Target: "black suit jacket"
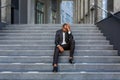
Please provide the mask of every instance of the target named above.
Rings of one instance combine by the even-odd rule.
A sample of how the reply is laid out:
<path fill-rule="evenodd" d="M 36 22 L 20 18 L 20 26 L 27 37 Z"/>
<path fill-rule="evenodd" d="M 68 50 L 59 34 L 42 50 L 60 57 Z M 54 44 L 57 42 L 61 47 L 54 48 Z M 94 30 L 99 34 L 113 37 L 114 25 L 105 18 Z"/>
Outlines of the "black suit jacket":
<path fill-rule="evenodd" d="M 56 31 L 55 40 L 55 45 L 58 46 L 56 45 L 61 45 L 63 40 L 63 32 L 61 28 L 60 30 Z M 67 31 L 65 34 L 65 35 L 65 39 L 66 43 L 70 43 L 68 42 L 73 39 L 72 31 L 69 35 Z"/>

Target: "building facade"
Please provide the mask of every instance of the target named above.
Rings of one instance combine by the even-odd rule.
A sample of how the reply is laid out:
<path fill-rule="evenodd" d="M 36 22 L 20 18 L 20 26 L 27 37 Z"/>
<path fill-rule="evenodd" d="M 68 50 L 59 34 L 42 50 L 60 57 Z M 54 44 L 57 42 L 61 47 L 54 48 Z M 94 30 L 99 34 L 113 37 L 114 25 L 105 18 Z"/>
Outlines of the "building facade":
<path fill-rule="evenodd" d="M 102 0 L 76 0 L 75 4 L 76 6 L 75 10 L 77 11 L 74 11 L 78 13 L 75 13 L 75 20 L 76 18 L 75 22 L 78 23 L 90 23 L 94 24 L 92 23 L 97 22 L 98 18 L 99 18 L 103 17 L 100 15 L 102 15 L 102 11 L 97 9 L 97 7 L 92 6 L 95 5 L 99 5 L 100 7 L 104 6 L 102 4 Z"/>
<path fill-rule="evenodd" d="M 1 13 L 2 22 L 6 22 L 10 24 L 39 24 L 54 23 L 60 23 L 60 14 L 59 16 L 60 10 L 60 0 L 0 0 L 1 4 L 1 11 L 2 15 Z"/>
<path fill-rule="evenodd" d="M 106 12 L 108 11 L 109 12 L 115 13 L 119 11 L 120 11 L 120 4 L 119 6 L 120 2 L 119 0 L 76 0 L 75 3 L 75 11 L 76 12 L 74 15 L 75 20 L 74 18 L 75 23 L 86 23 L 84 24 L 88 23 L 92 23 L 93 24 L 100 21 L 101 20 L 107 17 L 108 16 L 110 15 Z"/>
<path fill-rule="evenodd" d="M 87 23 L 91 23 L 93 24 L 103 19 L 109 15 L 106 13 L 106 9 L 107 10 L 114 13 L 120 11 L 120 7 L 119 5 L 120 1 L 118 0 L 0 0 L 1 6 L 1 18 L 2 22 L 5 22 L 9 24 L 47 24 L 51 23 L 55 24 L 68 22 L 71 23 L 82 23 L 86 24 Z M 62 2 L 69 2 L 69 1 L 73 3 L 64 4 L 63 6 Z M 93 4 L 99 6 L 100 8 L 93 6 Z"/>

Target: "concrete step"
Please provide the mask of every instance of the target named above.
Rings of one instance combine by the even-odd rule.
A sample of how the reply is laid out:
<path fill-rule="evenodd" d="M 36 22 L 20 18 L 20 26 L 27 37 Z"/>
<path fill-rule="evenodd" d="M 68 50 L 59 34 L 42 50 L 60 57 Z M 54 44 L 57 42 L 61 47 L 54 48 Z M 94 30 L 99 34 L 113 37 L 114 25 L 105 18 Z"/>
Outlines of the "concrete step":
<path fill-rule="evenodd" d="M 3 44 L 7 44 L 7 45 L 11 44 L 15 44 L 26 45 L 24 44 L 28 45 L 26 44 L 31 45 L 29 44 L 33 45 L 31 44 L 35 45 L 33 44 L 44 45 L 49 44 L 50 45 L 55 44 L 54 40 L 0 40 L 0 45 Z M 77 46 L 78 45 L 89 45 L 90 44 L 95 45 L 99 44 L 97 45 L 109 45 L 109 41 L 105 40 L 75 40 Z"/>
<path fill-rule="evenodd" d="M 54 33 L 57 31 L 55 30 L 0 30 L 1 33 L 46 33 L 44 32 Z M 73 35 L 75 33 L 100 33 L 102 31 L 98 30 L 72 30 Z"/>
<path fill-rule="evenodd" d="M 0 33 L 0 36 L 6 36 L 4 35 L 11 36 L 23 36 L 21 35 L 26 36 L 55 36 L 55 34 L 53 33 Z M 103 36 L 103 33 L 75 33 L 77 34 L 72 34 L 75 36 Z"/>
<path fill-rule="evenodd" d="M 52 45 L 0 45 L 0 50 L 53 50 L 54 48 L 54 46 Z M 79 50 L 113 50 L 113 46 L 111 45 L 76 45 L 76 48 L 74 49 Z"/>
<path fill-rule="evenodd" d="M 45 40 L 48 39 L 49 40 L 50 39 L 54 40 L 55 38 L 55 36 L 31 36 L 33 35 L 29 36 L 31 35 L 25 36 L 26 35 L 18 36 L 13 36 L 3 35 L 5 36 L 0 36 L 0 38 L 40 38 Z M 79 38 L 83 39 L 81 38 L 86 39 L 84 40 L 91 38 L 89 39 L 95 38 L 99 38 L 97 39 L 102 38 L 106 39 L 106 37 L 104 36 L 96 36 L 90 35 L 92 36 L 88 35 L 90 36 L 85 35 L 87 36 L 74 36 L 75 39 L 81 39 Z"/>
<path fill-rule="evenodd" d="M 54 50 L 0 50 L 0 56 L 53 56 Z M 75 50 L 74 56 L 117 56 L 118 51 L 116 50 Z M 65 51 L 62 55 L 63 56 L 69 56 L 69 51 Z"/>
<path fill-rule="evenodd" d="M 82 71 L 95 72 L 102 72 L 100 71 L 107 72 L 120 72 L 120 64 L 118 63 L 77 63 L 73 64 L 65 63 L 59 63 L 59 72 L 78 72 Z M 0 63 L 0 71 L 6 71 L 21 72 L 35 71 L 44 72 L 51 72 L 52 70 L 52 63 Z"/>
<path fill-rule="evenodd" d="M 0 80 L 120 80 L 120 72 L 61 72 L 57 73 L 47 72 L 36 72 L 38 71 L 34 72 L 21 72 L 23 73 L 19 72 L 11 72 L 3 71 L 5 72 L 0 72 Z M 110 77 L 105 77 L 108 76 Z"/>
<path fill-rule="evenodd" d="M 95 25 L 91 24 L 77 24 L 71 25 L 71 27 L 74 37 L 76 41 L 76 46 L 74 56 L 74 60 L 75 64 L 70 64 L 68 63 L 69 51 L 66 51 L 62 54 L 60 54 L 59 65 L 59 72 L 57 73 L 52 73 L 52 65 L 54 49 L 55 46 L 54 43 L 55 34 L 56 30 L 61 29 L 62 24 L 42 24 L 38 25 L 30 24 L 25 24 L 21 25 L 7 25 L 7 27 L 4 27 L 3 30 L 0 30 L 0 80 L 120 80 L 120 63 L 119 65 L 120 60 L 119 56 L 117 56 L 118 51 L 117 50 L 113 50 L 113 46 L 108 44 L 109 43 L 100 31 Z"/>
<path fill-rule="evenodd" d="M 53 40 L 53 42 L 55 37 L 53 36 L 48 36 L 50 37 L 46 36 L 42 37 L 30 36 L 2 36 L 1 35 L 0 40 Z M 88 36 L 84 37 L 86 36 L 82 36 L 80 37 L 74 37 L 75 40 L 105 40 L 107 39 L 103 36 Z"/>
<path fill-rule="evenodd" d="M 18 27 L 16 28 L 24 27 L 22 28 L 28 27 L 26 28 L 31 27 L 43 27 L 41 28 L 48 27 L 53 27 L 62 28 L 63 25 L 50 25 L 52 24 L 48 25 L 36 25 L 38 24 L 32 25 L 33 24 L 29 25 L 9 25 L 5 26 L 6 28 L 9 27 L 7 28 L 12 27 L 16 27 L 14 28 Z M 72 25 L 70 26 L 75 28 L 80 27 L 96 27 L 96 25 L 87 25 L 89 26 L 81 25 Z"/>
<path fill-rule="evenodd" d="M 3 28 L 56 28 L 61 29 L 62 27 L 62 25 L 58 26 L 50 26 L 52 25 L 44 26 L 46 25 L 42 26 L 30 25 L 31 26 L 26 25 L 28 26 L 19 26 L 21 25 L 17 26 L 9 26 L 9 25 Z M 80 26 L 71 26 L 71 28 L 84 28 L 82 27 L 86 28 L 90 28 L 97 27 L 95 25 L 93 26 L 94 25 L 90 26 L 82 26 L 78 25 Z"/>
<path fill-rule="evenodd" d="M 55 35 L 48 34 L 47 36 L 46 34 L 44 35 L 39 34 L 41 35 L 10 35 L 6 34 L 4 35 L 0 35 L 0 37 L 27 37 L 25 38 L 29 37 L 33 37 L 34 39 L 34 37 L 43 38 L 53 38 L 53 41 L 55 39 Z M 89 38 L 94 37 L 98 38 L 99 37 L 103 38 L 106 37 L 101 34 L 100 35 L 98 34 L 99 35 L 93 34 L 94 35 L 90 34 L 80 34 L 82 35 L 77 35 L 75 36 L 74 34 L 74 38 L 80 38 L 80 37 L 84 38 L 88 37 Z"/>
<path fill-rule="evenodd" d="M 3 30 L 12 30 L 10 29 L 15 30 L 56 30 L 54 31 L 61 29 L 63 27 L 25 27 L 27 28 L 23 27 L 6 27 L 8 28 L 3 28 Z M 71 30 L 100 30 L 96 27 L 74 27 L 76 28 L 72 27 L 71 26 Z"/>
<path fill-rule="evenodd" d="M 53 56 L 0 56 L 0 63 L 52 63 L 53 61 Z M 118 56 L 74 56 L 74 62 L 77 63 L 120 63 L 120 57 Z M 59 63 L 68 63 L 68 61 L 69 57 L 67 56 L 60 56 L 59 61 Z"/>
<path fill-rule="evenodd" d="M 42 28 L 9 28 L 11 29 L 7 28 L 9 29 L 5 28 L 7 29 L 1 29 L 4 30 L 41 30 L 45 31 L 47 30 L 49 29 L 45 28 L 41 29 Z M 82 28 L 78 29 L 80 28 L 76 29 L 78 28 L 73 28 L 72 31 L 81 30 L 81 31 L 85 30 L 86 31 L 99 30 L 98 28 Z M 61 28 L 52 28 L 54 29 L 49 28 L 50 31 L 51 30 L 52 30 L 56 31 L 60 29 Z"/>
<path fill-rule="evenodd" d="M 20 25 L 16 24 L 11 24 L 6 26 L 7 27 L 36 27 L 34 26 L 41 27 L 57 27 L 61 26 L 61 28 L 63 24 L 18 24 Z M 71 24 L 71 27 L 96 27 L 96 25 L 92 24 Z"/>

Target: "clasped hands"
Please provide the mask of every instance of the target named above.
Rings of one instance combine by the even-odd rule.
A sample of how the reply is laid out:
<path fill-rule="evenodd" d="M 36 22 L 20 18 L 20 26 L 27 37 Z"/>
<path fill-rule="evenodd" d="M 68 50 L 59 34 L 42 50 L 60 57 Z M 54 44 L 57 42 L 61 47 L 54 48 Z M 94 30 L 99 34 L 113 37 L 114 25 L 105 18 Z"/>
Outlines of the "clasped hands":
<path fill-rule="evenodd" d="M 59 45 L 57 46 L 61 53 L 65 52 L 64 51 L 63 47 Z"/>

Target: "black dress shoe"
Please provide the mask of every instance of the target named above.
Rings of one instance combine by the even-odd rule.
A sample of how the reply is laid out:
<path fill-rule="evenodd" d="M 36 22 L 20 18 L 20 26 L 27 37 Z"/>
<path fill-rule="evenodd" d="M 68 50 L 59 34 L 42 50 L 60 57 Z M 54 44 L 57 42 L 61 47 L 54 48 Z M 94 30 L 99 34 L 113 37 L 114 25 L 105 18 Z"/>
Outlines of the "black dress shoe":
<path fill-rule="evenodd" d="M 69 59 L 69 63 L 74 64 L 73 59 Z"/>
<path fill-rule="evenodd" d="M 53 72 L 58 72 L 58 67 L 53 67 Z"/>

